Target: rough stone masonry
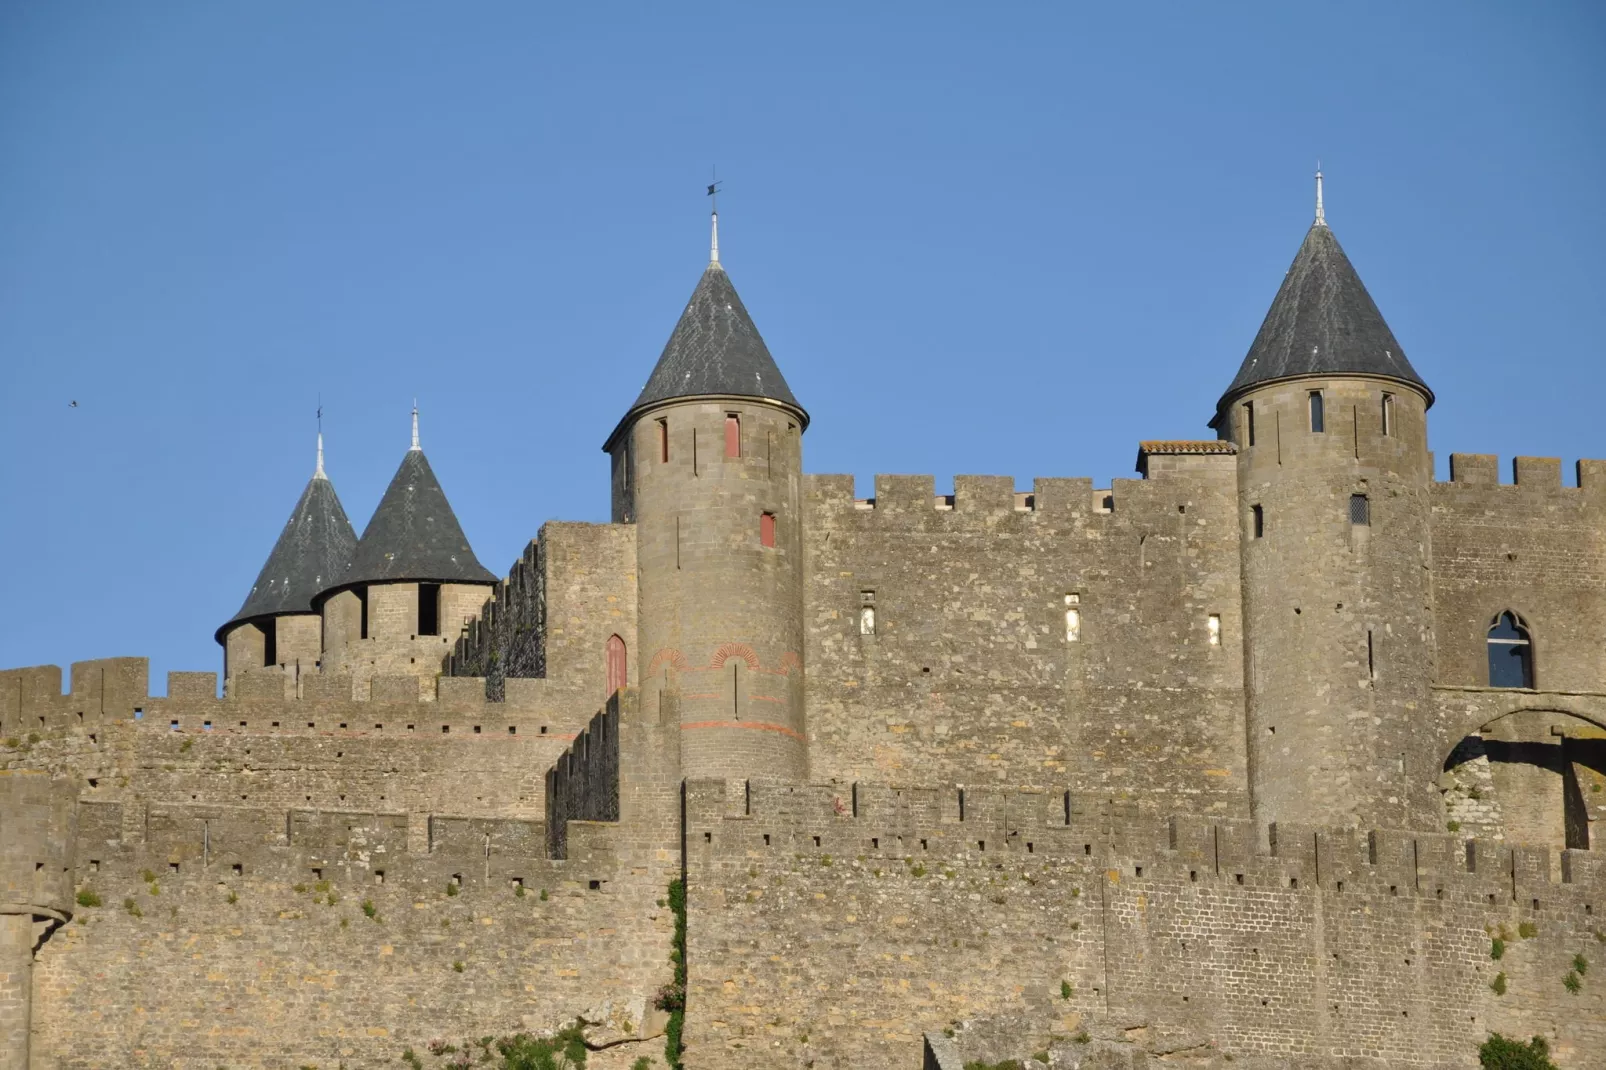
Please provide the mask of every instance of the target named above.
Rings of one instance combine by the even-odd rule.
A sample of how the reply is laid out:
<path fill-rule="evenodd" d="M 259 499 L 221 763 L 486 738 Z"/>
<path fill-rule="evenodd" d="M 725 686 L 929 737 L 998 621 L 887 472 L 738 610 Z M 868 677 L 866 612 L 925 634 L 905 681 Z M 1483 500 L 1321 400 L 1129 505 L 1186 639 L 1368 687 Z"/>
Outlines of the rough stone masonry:
<path fill-rule="evenodd" d="M 810 424 L 717 257 L 717 248 L 644 388 L 609 435 L 611 524 L 548 523 L 501 580 L 480 565 L 414 432 L 393 480 L 359 538 L 320 462 L 237 614 L 218 629 L 224 677 L 174 673 L 154 696 L 142 658 L 78 662 L 0 672 L 0 1068 L 256 1068 L 441 1066 L 440 1045 L 582 1022 L 596 1067 L 782 1068 L 955 1067 L 974 1060 L 1054 1067 L 1473 1067 L 1488 1032 L 1546 1037 L 1560 1067 L 1606 1067 L 1606 461 L 1580 461 L 1568 486 L 1555 459 L 1517 458 L 1506 483 L 1493 456 L 1454 455 L 1450 483 L 1435 482 L 1427 421 L 1433 400 L 1327 225 L 1318 217 L 1210 421 L 1214 439 L 1141 442 L 1135 480 L 1040 478 L 1027 491 L 1000 477 L 877 476 L 873 498 L 856 499 L 851 476 L 804 474 L 801 441 Z M 685 924 L 684 1017 L 673 956 Z"/>

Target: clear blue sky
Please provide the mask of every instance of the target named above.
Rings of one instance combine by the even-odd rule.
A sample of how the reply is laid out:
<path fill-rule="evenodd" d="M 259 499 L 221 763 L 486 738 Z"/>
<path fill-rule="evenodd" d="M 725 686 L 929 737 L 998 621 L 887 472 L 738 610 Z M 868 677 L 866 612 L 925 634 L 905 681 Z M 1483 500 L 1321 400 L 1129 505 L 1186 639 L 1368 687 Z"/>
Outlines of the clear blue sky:
<path fill-rule="evenodd" d="M 1214 400 L 1233 375 L 1312 216 L 1310 171 L 1322 159 L 1330 221 L 1416 367 L 1439 394 L 1429 430 L 1442 473 L 1451 450 L 1562 456 L 1606 456 L 1601 330 L 1606 11 L 1599 3 L 1173 4 L 749 4 L 71 3 L 16 0 L 0 5 L 0 503 L 0 666 L 148 654 L 154 673 L 221 666 L 211 632 L 239 606 L 313 467 L 314 409 L 322 393 L 330 474 L 359 532 L 406 448 L 409 405 L 418 396 L 425 447 L 481 560 L 500 574 L 547 519 L 607 520 L 605 436 L 639 391 L 706 259 L 706 183 L 712 163 L 724 179 L 722 257 L 795 392 L 813 415 L 804 457 L 811 472 L 853 472 L 867 494 L 874 472 L 995 474 L 1129 477 L 1140 437 L 1205 437 Z"/>

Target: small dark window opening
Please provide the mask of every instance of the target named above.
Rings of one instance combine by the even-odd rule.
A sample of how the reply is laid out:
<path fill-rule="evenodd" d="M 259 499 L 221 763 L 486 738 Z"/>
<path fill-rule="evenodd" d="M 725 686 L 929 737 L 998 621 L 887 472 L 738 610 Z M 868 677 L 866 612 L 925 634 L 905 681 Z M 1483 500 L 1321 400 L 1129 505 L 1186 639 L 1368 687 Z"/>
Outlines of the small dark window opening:
<path fill-rule="evenodd" d="M 1246 402 L 1243 407 L 1244 415 L 1244 424 L 1248 446 L 1254 446 L 1256 441 L 1255 414 L 1253 402 Z"/>
<path fill-rule="evenodd" d="M 776 547 L 776 518 L 774 513 L 764 511 L 761 515 L 760 528 L 760 537 L 761 545 L 765 547 Z"/>
<path fill-rule="evenodd" d="M 740 416 L 735 413 L 727 413 L 725 420 L 725 447 L 724 454 L 726 458 L 741 458 L 741 437 Z"/>
<path fill-rule="evenodd" d="M 1487 635 L 1489 686 L 1499 688 L 1534 688 L 1534 679 L 1531 638 L 1525 623 L 1513 612 L 1507 611 L 1500 614 L 1493 622 Z"/>
<path fill-rule="evenodd" d="M 440 595 L 441 585 L 436 583 L 419 583 L 418 588 L 418 635 L 436 636 L 440 634 L 439 621 Z"/>
<path fill-rule="evenodd" d="M 1262 505 L 1256 504 L 1252 506 L 1252 523 L 1253 537 L 1257 539 L 1263 538 L 1265 529 L 1264 512 Z"/>
<path fill-rule="evenodd" d="M 1351 494 L 1349 501 L 1349 518 L 1352 525 L 1365 526 L 1370 526 L 1370 517 L 1369 498 L 1363 494 Z"/>
<path fill-rule="evenodd" d="M 1310 391 L 1309 396 L 1309 406 L 1310 430 L 1314 433 L 1321 433 L 1325 432 L 1324 403 L 1323 394 L 1319 391 Z"/>
<path fill-rule="evenodd" d="M 660 463 L 666 463 L 669 459 L 669 441 L 667 421 L 661 418 L 657 423 Z"/>
<path fill-rule="evenodd" d="M 1393 432 L 1394 418 L 1393 420 L 1394 395 L 1387 393 L 1383 393 L 1381 403 L 1381 431 L 1384 436 L 1391 436 Z"/>
<path fill-rule="evenodd" d="M 277 646 L 276 621 L 270 619 L 261 625 L 264 638 L 264 650 L 263 663 L 266 668 L 276 665 L 278 661 Z"/>
<path fill-rule="evenodd" d="M 369 636 L 368 593 L 366 587 L 357 587 L 354 592 L 359 600 L 360 610 L 360 620 L 359 637 L 366 640 Z"/>

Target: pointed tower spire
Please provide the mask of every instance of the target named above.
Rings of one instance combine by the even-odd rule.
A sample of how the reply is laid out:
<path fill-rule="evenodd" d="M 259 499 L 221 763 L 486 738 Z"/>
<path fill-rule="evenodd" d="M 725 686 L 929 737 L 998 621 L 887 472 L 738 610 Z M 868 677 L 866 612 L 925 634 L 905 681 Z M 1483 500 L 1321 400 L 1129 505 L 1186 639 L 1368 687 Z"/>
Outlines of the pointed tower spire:
<path fill-rule="evenodd" d="M 1226 417 L 1228 406 L 1247 391 L 1274 381 L 1309 377 L 1360 376 L 1395 380 L 1418 389 L 1431 406 L 1434 394 L 1410 363 L 1325 219 L 1322 201 L 1321 172 L 1317 172 L 1317 213 L 1237 374 L 1221 398 L 1211 426 L 1218 426 Z"/>
<path fill-rule="evenodd" d="M 418 409 L 415 397 L 411 415 L 411 444 L 410 449 L 414 451 L 421 451 L 418 423 Z"/>
<path fill-rule="evenodd" d="M 357 543 L 356 534 L 323 467 L 320 431 L 318 465 L 279 536 L 240 610 L 214 634 L 219 643 L 224 643 L 229 632 L 245 622 L 289 615 L 313 613 L 312 597 L 345 570 Z"/>
<path fill-rule="evenodd" d="M 717 209 L 711 213 L 711 253 L 710 266 L 720 267 L 718 224 L 718 218 Z"/>

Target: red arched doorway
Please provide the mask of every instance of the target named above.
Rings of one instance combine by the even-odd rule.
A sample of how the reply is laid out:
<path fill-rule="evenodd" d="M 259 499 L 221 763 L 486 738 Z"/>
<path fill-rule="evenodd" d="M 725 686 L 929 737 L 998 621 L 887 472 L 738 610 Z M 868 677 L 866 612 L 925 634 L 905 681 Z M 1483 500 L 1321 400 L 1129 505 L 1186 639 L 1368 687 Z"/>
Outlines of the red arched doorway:
<path fill-rule="evenodd" d="M 628 685 L 627 654 L 625 643 L 618 634 L 613 634 L 606 642 L 606 696 L 611 696 Z"/>

